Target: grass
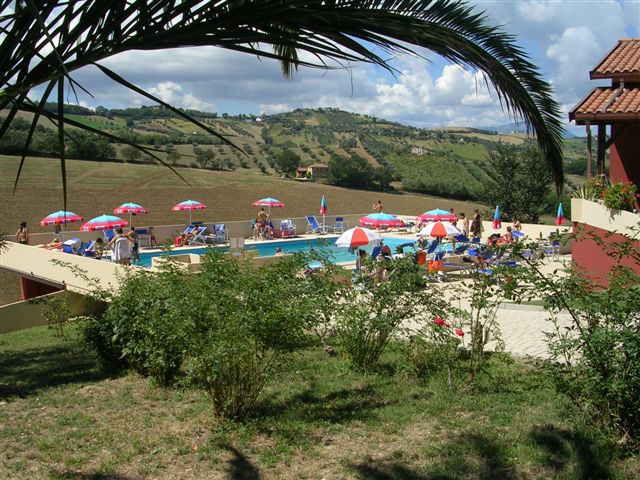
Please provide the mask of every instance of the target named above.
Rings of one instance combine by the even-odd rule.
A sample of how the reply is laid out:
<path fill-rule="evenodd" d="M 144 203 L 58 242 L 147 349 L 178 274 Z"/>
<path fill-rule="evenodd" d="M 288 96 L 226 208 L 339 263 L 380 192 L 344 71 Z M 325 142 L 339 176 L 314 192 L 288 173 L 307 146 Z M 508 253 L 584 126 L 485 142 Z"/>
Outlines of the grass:
<path fill-rule="evenodd" d="M 330 357 L 314 343 L 291 356 L 260 397 L 254 415 L 242 423 L 214 419 L 206 396 L 185 386 L 164 390 L 133 374 L 108 375 L 98 370 L 91 355 L 79 348 L 73 329 L 68 340 L 56 338 L 44 327 L 0 336 L 0 439 L 0 478 L 128 479 L 139 478 L 352 478 L 356 479 L 555 478 L 636 478 L 640 464 L 637 458 L 621 458 L 606 438 L 594 430 L 575 412 L 565 397 L 557 393 L 538 367 L 495 355 L 472 388 L 466 381 L 464 372 L 455 369 L 453 388 L 449 389 L 442 374 L 419 380 L 410 373 L 401 344 L 393 344 L 378 372 L 365 376 L 351 372 L 340 356 Z"/>

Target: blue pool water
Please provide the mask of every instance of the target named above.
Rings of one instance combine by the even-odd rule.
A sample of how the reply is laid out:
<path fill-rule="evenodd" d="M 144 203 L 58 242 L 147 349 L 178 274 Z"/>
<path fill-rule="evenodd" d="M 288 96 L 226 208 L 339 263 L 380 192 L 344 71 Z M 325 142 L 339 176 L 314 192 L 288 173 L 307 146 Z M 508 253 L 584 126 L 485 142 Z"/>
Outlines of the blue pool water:
<path fill-rule="evenodd" d="M 272 242 L 258 243 L 244 246 L 246 250 L 257 250 L 259 256 L 271 256 L 276 254 L 276 248 L 280 247 L 284 253 L 291 253 L 305 251 L 315 249 L 331 255 L 336 263 L 345 262 L 353 262 L 357 259 L 355 253 L 351 253 L 345 248 L 335 246 L 336 236 L 329 236 L 324 238 L 295 240 Z M 396 247 L 402 244 L 411 242 L 411 239 L 391 237 L 383 237 L 385 244 L 390 246 L 392 251 L 395 252 Z M 140 265 L 150 267 L 152 262 L 152 258 L 167 253 L 155 252 L 153 253 L 141 253 L 140 258 Z M 202 254 L 206 252 L 207 247 L 196 247 L 169 252 L 170 255 L 176 255 L 188 253 Z M 363 247 L 369 254 L 373 248 L 373 245 L 367 247 Z M 228 251 L 226 246 L 214 247 L 223 251 Z"/>

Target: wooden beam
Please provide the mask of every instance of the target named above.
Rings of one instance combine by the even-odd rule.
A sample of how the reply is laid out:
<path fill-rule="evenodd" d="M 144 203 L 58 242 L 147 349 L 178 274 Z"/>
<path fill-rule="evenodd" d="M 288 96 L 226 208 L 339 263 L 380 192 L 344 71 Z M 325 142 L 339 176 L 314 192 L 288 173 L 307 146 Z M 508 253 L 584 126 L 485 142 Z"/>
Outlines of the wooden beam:
<path fill-rule="evenodd" d="M 596 153 L 597 161 L 597 169 L 598 175 L 605 175 L 605 156 L 606 150 L 605 146 L 606 140 L 606 125 L 599 124 L 597 134 L 597 155 Z"/>
<path fill-rule="evenodd" d="M 587 143 L 587 171 L 586 175 L 587 179 L 591 179 L 592 165 L 592 139 L 591 126 L 589 122 L 586 123 Z"/>

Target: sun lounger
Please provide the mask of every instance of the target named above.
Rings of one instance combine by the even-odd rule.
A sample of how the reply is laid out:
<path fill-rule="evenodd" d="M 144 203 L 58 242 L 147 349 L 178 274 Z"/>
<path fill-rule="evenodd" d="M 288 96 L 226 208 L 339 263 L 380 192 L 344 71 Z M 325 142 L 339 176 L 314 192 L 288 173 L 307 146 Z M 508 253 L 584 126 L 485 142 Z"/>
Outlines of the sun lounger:
<path fill-rule="evenodd" d="M 316 216 L 306 216 L 306 217 L 308 224 L 306 233 L 309 234 L 321 234 L 325 233 L 323 228 L 320 225 L 315 217 Z"/>
<path fill-rule="evenodd" d="M 62 250 L 64 253 L 77 254 L 80 247 L 82 243 L 80 239 L 76 238 L 72 238 L 63 242 L 63 246 Z"/>

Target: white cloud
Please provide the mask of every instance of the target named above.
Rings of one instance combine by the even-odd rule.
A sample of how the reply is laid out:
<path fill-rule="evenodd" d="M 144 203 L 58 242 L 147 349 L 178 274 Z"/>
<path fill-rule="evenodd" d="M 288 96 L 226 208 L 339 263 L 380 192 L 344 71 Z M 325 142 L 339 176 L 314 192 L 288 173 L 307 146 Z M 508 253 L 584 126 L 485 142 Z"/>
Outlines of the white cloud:
<path fill-rule="evenodd" d="M 210 47 L 145 52 L 134 51 L 119 55 L 103 62 L 128 80 L 179 106 L 232 113 L 274 113 L 302 107 L 336 107 L 420 126 L 458 125 L 489 126 L 512 121 L 502 111 L 495 93 L 488 90 L 481 75 L 446 63 L 431 53 L 425 54 L 432 60 L 431 64 L 411 56 L 401 56 L 393 63 L 401 73 L 395 78 L 376 68 L 360 64 L 328 72 L 302 68 L 291 81 L 283 79 L 278 62 Z M 619 38 L 631 35 L 640 36 L 640 2 L 633 0 L 620 3 L 612 0 L 595 1 L 579 0 L 572 1 L 530 0 L 512 1 L 477 1 L 477 9 L 486 10 L 490 23 L 503 25 L 503 29 L 518 36 L 517 42 L 529 53 L 534 64 L 539 66 L 542 75 L 554 85 L 556 97 L 565 109 L 571 107 L 595 85 L 588 78 L 588 72 Z M 80 99 L 91 105 L 117 107 L 151 103 L 107 78 L 93 67 L 76 72 L 78 78 L 96 97 Z"/>
<path fill-rule="evenodd" d="M 174 106 L 192 109 L 197 109 L 205 111 L 214 109 L 213 104 L 202 100 L 190 93 L 184 93 L 183 88 L 176 83 L 169 81 L 159 83 L 156 87 L 152 87 L 148 90 L 152 95 L 156 96 L 161 100 Z"/>

